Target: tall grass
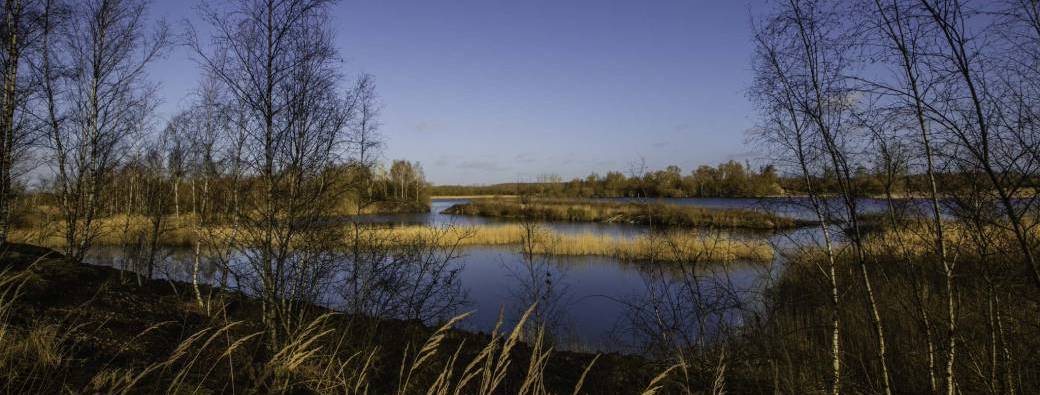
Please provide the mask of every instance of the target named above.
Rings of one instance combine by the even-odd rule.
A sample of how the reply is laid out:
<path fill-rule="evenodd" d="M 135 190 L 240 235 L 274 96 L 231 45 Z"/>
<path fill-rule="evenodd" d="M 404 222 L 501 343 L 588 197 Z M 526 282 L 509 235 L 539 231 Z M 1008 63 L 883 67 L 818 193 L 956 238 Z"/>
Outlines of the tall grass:
<path fill-rule="evenodd" d="M 864 247 L 870 255 L 891 259 L 903 257 L 920 258 L 931 258 L 935 251 L 934 225 L 926 219 L 910 218 L 901 220 L 896 225 L 884 224 L 864 238 Z M 1015 237 L 1009 224 L 978 226 L 971 225 L 958 221 L 943 221 L 943 235 L 950 249 L 960 255 L 960 259 L 982 260 L 988 252 L 978 251 L 978 238 L 984 238 L 995 247 L 1003 247 L 1010 251 L 1015 251 L 1014 245 Z M 1040 228 L 1034 228 L 1033 232 L 1040 235 Z"/>
<path fill-rule="evenodd" d="M 93 225 L 96 229 L 96 235 L 92 242 L 96 245 L 105 246 L 121 245 L 144 237 L 152 231 L 152 225 L 147 217 L 140 215 L 133 215 L 129 216 L 121 214 L 95 219 Z M 66 228 L 65 222 L 61 221 L 47 223 L 37 223 L 30 227 L 19 227 L 11 229 L 8 237 L 11 241 L 55 248 L 64 247 L 67 242 L 63 233 Z M 167 246 L 189 246 L 193 244 L 195 237 L 192 227 L 193 218 L 189 213 L 179 216 L 168 216 L 163 218 L 160 233 L 160 243 Z"/>
<path fill-rule="evenodd" d="M 533 253 L 566 256 L 606 256 L 628 261 L 642 261 L 651 260 L 674 262 L 696 259 L 706 259 L 716 261 L 742 261 L 767 262 L 772 260 L 773 252 L 768 243 L 758 240 L 739 240 L 722 235 L 703 232 L 673 230 L 655 236 L 619 237 L 593 233 L 567 234 L 544 229 L 539 231 L 539 240 Z M 419 225 L 396 227 L 369 225 L 367 231 L 372 232 L 375 240 L 389 240 L 390 247 L 394 244 L 405 245 L 419 241 L 432 241 L 440 247 L 451 248 L 458 246 L 503 246 L 520 245 L 527 232 L 519 223 L 481 226 L 459 226 L 444 228 Z M 94 244 L 103 246 L 134 245 L 135 240 L 150 231 L 150 224 L 145 217 L 114 216 L 98 220 L 99 232 Z M 190 225 L 191 217 L 186 216 L 168 218 L 159 238 L 159 244 L 169 247 L 184 247 L 193 245 L 196 237 Z M 12 241 L 30 243 L 55 248 L 64 247 L 65 241 L 59 226 L 40 229 L 14 229 L 9 237 Z M 224 230 L 210 228 L 202 233 L 209 238 L 220 238 Z M 382 244 L 377 248 L 386 248 L 387 244 Z M 345 240 L 348 244 L 354 240 Z"/>
<path fill-rule="evenodd" d="M 618 237 L 594 233 L 568 234 L 539 228 L 533 253 L 563 256 L 606 256 L 628 261 L 651 261 L 676 262 L 700 260 L 727 262 L 738 261 L 769 262 L 773 257 L 773 250 L 767 242 L 760 240 L 740 240 L 720 234 L 675 231 L 659 234 L 630 237 Z M 384 228 L 378 231 L 385 233 L 384 237 L 398 240 L 431 239 L 440 232 L 449 232 L 450 237 L 440 237 L 443 242 L 466 246 L 493 246 L 520 245 L 527 233 L 526 229 L 520 224 L 505 224 L 499 225 L 450 227 L 445 229 L 426 226 L 411 226 Z"/>
<path fill-rule="evenodd" d="M 69 341 L 68 333 L 56 326 L 35 321 L 30 321 L 20 325 L 13 325 L 16 318 L 15 304 L 22 295 L 23 288 L 30 277 L 27 271 L 15 271 L 5 268 L 0 273 L 0 393 L 48 393 L 61 391 L 63 378 L 63 370 L 67 367 L 68 351 L 66 346 Z"/>

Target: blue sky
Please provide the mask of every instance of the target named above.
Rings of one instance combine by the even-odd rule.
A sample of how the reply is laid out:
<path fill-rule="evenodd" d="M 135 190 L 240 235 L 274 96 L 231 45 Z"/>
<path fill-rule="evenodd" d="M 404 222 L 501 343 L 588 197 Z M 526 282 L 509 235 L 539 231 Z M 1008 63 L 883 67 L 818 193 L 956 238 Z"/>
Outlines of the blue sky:
<path fill-rule="evenodd" d="M 384 105 L 381 131 L 387 139 L 384 160 L 402 158 L 423 163 L 428 179 L 437 184 L 472 184 L 532 180 L 540 174 L 552 173 L 568 178 L 612 170 L 627 170 L 642 159 L 653 169 L 676 163 L 686 171 L 703 164 L 750 157 L 744 134 L 753 124 L 754 110 L 743 94 L 751 79 L 751 39 L 748 13 L 759 13 L 763 0 L 725 1 L 540 1 L 401 1 L 343 0 L 333 8 L 333 23 L 346 74 L 373 73 Z M 196 83 L 198 72 L 187 50 L 176 49 L 153 67 L 153 77 L 161 83 L 161 116 L 167 116 L 183 104 Z M 195 14 L 185 1 L 158 1 L 153 4 L 153 16 L 166 18 L 174 28 Z"/>

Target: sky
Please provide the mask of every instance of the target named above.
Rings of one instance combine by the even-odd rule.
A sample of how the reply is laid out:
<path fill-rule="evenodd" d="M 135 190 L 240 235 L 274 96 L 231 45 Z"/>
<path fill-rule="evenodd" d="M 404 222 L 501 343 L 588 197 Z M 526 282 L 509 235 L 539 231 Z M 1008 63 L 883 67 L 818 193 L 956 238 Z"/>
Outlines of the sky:
<path fill-rule="evenodd" d="M 373 74 L 382 103 L 381 132 L 386 139 L 383 160 L 402 159 L 421 162 L 428 180 L 436 184 L 483 184 L 536 180 L 540 175 L 555 174 L 567 179 L 614 170 L 629 171 L 641 162 L 653 170 L 674 164 L 687 171 L 704 164 L 713 165 L 726 160 L 756 160 L 752 149 L 745 144 L 747 130 L 754 125 L 755 112 L 744 94 L 752 79 L 750 16 L 761 12 L 762 0 L 707 1 L 685 0 L 632 1 L 578 0 L 565 1 L 447 0 L 439 1 L 343 0 L 333 6 L 331 18 L 346 75 Z M 159 117 L 166 118 L 185 105 L 198 81 L 199 70 L 187 48 L 175 48 L 152 67 L 151 75 L 160 85 Z M 152 16 L 166 19 L 175 30 L 196 17 L 190 1 L 157 0 L 152 4 Z"/>

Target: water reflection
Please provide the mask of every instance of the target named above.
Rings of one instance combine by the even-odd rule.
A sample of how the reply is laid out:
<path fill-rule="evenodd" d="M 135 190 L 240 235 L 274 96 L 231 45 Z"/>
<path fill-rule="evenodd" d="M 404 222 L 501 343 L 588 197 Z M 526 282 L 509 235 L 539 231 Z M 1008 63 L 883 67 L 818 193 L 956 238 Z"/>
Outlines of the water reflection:
<path fill-rule="evenodd" d="M 728 338 L 741 326 L 746 315 L 759 313 L 761 305 L 762 290 L 774 278 L 776 266 L 765 265 L 686 262 L 669 267 L 648 267 L 641 273 L 645 289 L 642 294 L 629 300 L 625 325 L 620 327 L 628 332 L 618 340 L 629 342 L 631 348 L 638 349 L 643 354 L 653 356 L 668 356 L 676 350 L 692 345 L 697 345 L 704 349 Z"/>
<path fill-rule="evenodd" d="M 457 292 L 432 292 L 433 276 L 412 284 L 430 292 L 408 292 L 408 296 L 437 294 L 420 304 L 398 303 L 399 306 L 423 307 L 403 312 L 398 309 L 372 309 L 365 312 L 375 315 L 434 320 L 465 311 L 472 311 L 472 315 L 459 326 L 465 330 L 491 332 L 502 313 L 508 328 L 531 302 L 538 301 L 542 308 L 538 318 L 552 333 L 557 349 L 611 351 L 639 353 L 645 350 L 646 330 L 633 330 L 633 306 L 639 306 L 654 298 L 659 289 L 648 285 L 662 279 L 678 284 L 683 278 L 680 271 L 620 263 L 608 257 L 558 257 L 531 261 L 513 248 L 472 248 L 462 251 L 444 270 L 453 274 L 436 280 L 458 285 Z M 698 274 L 705 289 L 724 284 L 738 293 L 754 293 L 758 285 L 763 265 L 737 265 Z M 155 274 L 160 278 L 188 282 L 192 279 L 193 253 L 186 249 L 164 249 Z M 340 272 L 317 299 L 323 305 L 344 311 L 354 310 L 350 288 L 351 269 Z M 199 282 L 213 285 L 226 284 L 234 290 L 241 279 L 223 272 L 217 258 L 204 258 L 200 263 Z M 146 273 L 119 249 L 98 249 L 89 257 L 89 261 Z M 368 301 L 371 306 L 393 306 L 390 300 L 375 298 Z M 375 292 L 382 298 L 390 298 L 391 293 Z M 242 259 L 232 258 L 232 267 Z M 377 284 L 387 279 L 369 279 Z M 249 294 L 250 286 L 242 289 Z"/>
<path fill-rule="evenodd" d="M 535 300 L 543 307 L 536 318 L 550 330 L 557 349 L 651 353 L 672 343 L 709 341 L 741 323 L 745 312 L 755 310 L 761 290 L 782 266 L 782 257 L 772 264 L 722 264 L 715 262 L 646 265 L 623 263 L 609 257 L 531 257 L 521 253 L 517 247 L 477 247 L 447 252 L 421 246 L 391 253 L 385 248 L 378 255 L 337 254 L 332 279 L 321 285 L 316 301 L 332 308 L 378 316 L 418 319 L 432 323 L 458 313 L 472 311 L 472 315 L 459 327 L 473 331 L 490 332 L 503 313 L 507 328 Z M 500 220 L 442 214 L 446 208 L 466 200 L 434 200 L 431 213 L 363 216 L 351 221 L 395 225 L 486 225 L 506 222 Z M 241 256 L 230 255 L 206 255 L 200 261 L 199 281 L 251 292 Z M 645 234 L 645 226 L 621 224 L 538 223 L 534 225 L 565 233 L 595 233 L 623 237 Z M 193 253 L 186 249 L 163 250 L 156 276 L 189 283 L 192 279 Z M 737 233 L 732 236 L 753 239 L 768 237 L 775 246 L 802 245 L 818 236 L 819 228 L 804 228 L 778 235 L 758 233 Z M 136 257 L 118 249 L 98 249 L 90 259 L 96 262 L 142 272 Z M 674 203 L 729 208 L 762 208 L 760 199 L 676 199 Z"/>

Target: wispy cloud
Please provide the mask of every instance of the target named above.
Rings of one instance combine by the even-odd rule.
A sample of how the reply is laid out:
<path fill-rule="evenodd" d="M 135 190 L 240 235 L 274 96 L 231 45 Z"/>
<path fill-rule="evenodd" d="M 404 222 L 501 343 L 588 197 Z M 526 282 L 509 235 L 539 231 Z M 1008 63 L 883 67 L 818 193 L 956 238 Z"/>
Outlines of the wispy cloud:
<path fill-rule="evenodd" d="M 514 156 L 513 161 L 520 163 L 534 163 L 538 161 L 537 156 L 532 153 L 522 153 Z"/>
<path fill-rule="evenodd" d="M 427 133 L 439 129 L 445 128 L 445 125 L 439 122 L 433 121 L 421 121 L 415 125 L 414 130 L 418 132 Z"/>
<path fill-rule="evenodd" d="M 469 160 L 458 163 L 456 167 L 461 170 L 468 171 L 493 172 L 499 172 L 508 170 L 508 168 L 496 162 L 484 160 Z"/>
<path fill-rule="evenodd" d="M 440 155 L 433 163 L 434 165 L 440 167 L 447 167 L 458 157 L 449 155 Z"/>

